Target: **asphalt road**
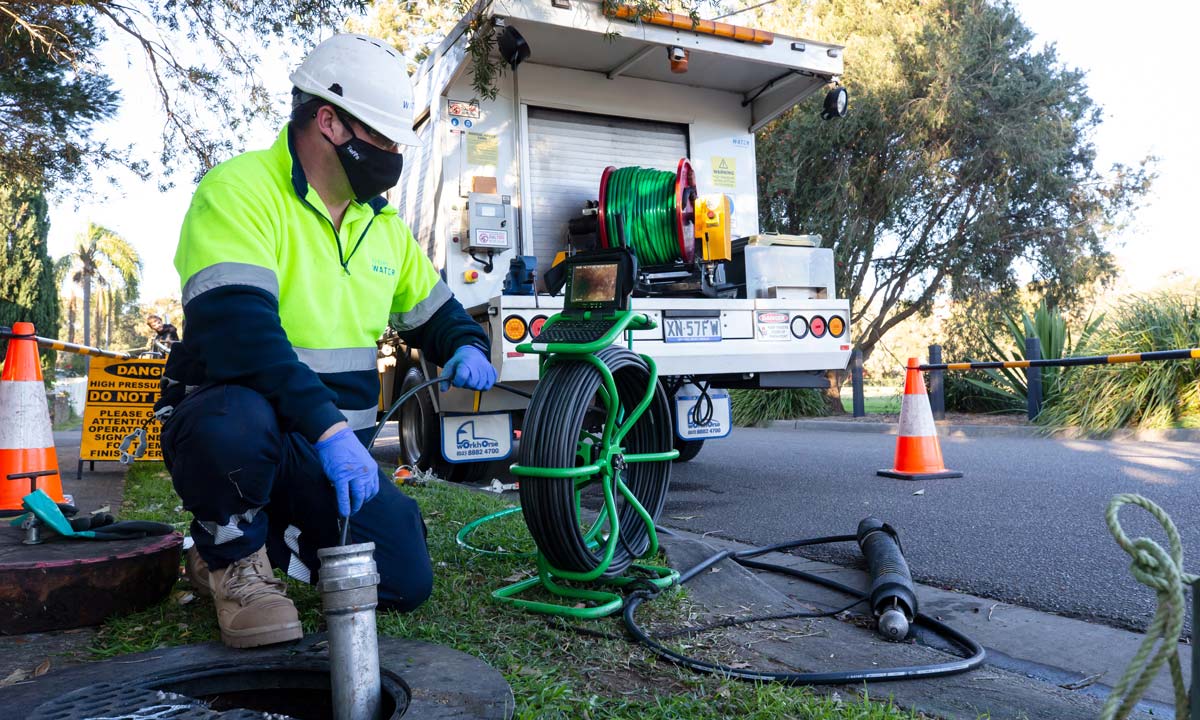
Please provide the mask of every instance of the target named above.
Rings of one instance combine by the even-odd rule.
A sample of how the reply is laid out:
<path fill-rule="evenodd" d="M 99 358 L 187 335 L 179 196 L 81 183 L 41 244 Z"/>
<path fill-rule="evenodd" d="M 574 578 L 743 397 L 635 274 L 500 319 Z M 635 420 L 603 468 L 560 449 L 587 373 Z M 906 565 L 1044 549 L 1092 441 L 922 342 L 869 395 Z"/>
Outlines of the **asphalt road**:
<path fill-rule="evenodd" d="M 738 429 L 726 440 L 708 442 L 695 460 L 674 466 L 670 496 L 659 523 L 758 545 L 811 536 L 854 533 L 860 519 L 873 514 L 897 527 L 916 580 L 948 589 L 959 590 L 1037 609 L 1142 630 L 1154 612 L 1154 594 L 1129 576 L 1129 558 L 1114 543 L 1104 521 L 1106 507 L 1113 494 L 1128 492 L 1145 495 L 1167 510 L 1181 532 L 1186 570 L 1200 571 L 1200 447 L 1190 443 L 1122 443 L 1019 438 L 941 439 L 947 466 L 965 473 L 961 479 L 908 482 L 877 477 L 876 469 L 890 466 L 896 438 L 887 435 L 772 429 Z M 1126 507 L 1120 518 L 1131 538 L 1147 534 L 1166 547 L 1165 536 L 1145 511 Z M 845 564 L 858 563 L 858 548 L 853 543 L 805 552 L 807 556 Z"/>

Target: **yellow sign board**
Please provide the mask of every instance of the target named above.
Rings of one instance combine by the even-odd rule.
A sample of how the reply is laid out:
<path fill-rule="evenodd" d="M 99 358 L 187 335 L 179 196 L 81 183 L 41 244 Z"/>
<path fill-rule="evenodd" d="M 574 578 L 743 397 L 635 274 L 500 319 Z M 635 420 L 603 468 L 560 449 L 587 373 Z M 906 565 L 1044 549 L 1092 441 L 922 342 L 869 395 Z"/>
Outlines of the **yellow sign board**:
<path fill-rule="evenodd" d="M 89 368 L 80 460 L 97 460 L 116 461 L 120 459 L 120 446 L 125 437 L 139 428 L 146 427 L 147 445 L 145 454 L 137 460 L 160 461 L 162 456 L 159 440 L 160 423 L 153 421 L 153 405 L 159 396 L 159 385 L 166 359 L 113 359 L 92 357 Z"/>
<path fill-rule="evenodd" d="M 467 154 L 468 164 L 472 166 L 493 167 L 498 166 L 499 146 L 499 136 L 474 133 L 467 133 Z"/>
<path fill-rule="evenodd" d="M 731 157 L 711 156 L 712 174 L 712 184 L 717 187 L 736 188 L 736 158 Z"/>

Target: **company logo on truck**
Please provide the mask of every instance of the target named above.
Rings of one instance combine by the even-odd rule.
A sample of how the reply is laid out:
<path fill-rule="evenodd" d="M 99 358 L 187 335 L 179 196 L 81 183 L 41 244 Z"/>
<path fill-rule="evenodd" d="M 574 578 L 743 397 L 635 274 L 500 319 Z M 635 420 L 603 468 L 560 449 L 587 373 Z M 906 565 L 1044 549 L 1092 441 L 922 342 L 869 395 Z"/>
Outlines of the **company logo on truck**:
<path fill-rule="evenodd" d="M 473 420 L 462 423 L 456 433 L 456 447 L 461 451 L 466 451 L 475 450 L 484 451 L 493 450 L 499 447 L 499 442 L 492 438 L 475 436 L 475 424 Z"/>

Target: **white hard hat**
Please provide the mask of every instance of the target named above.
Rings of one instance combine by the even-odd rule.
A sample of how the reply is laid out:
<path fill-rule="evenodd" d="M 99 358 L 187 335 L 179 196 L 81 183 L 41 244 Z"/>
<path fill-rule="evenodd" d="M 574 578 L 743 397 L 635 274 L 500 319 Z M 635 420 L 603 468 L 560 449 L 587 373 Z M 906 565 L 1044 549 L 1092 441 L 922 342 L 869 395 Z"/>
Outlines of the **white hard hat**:
<path fill-rule="evenodd" d="M 422 144 L 412 129 L 415 110 L 412 84 L 407 72 L 405 61 L 399 52 L 384 41 L 357 34 L 337 34 L 317 45 L 290 76 L 292 84 L 304 93 L 321 98 L 342 109 L 366 125 L 398 144 L 416 146 Z"/>

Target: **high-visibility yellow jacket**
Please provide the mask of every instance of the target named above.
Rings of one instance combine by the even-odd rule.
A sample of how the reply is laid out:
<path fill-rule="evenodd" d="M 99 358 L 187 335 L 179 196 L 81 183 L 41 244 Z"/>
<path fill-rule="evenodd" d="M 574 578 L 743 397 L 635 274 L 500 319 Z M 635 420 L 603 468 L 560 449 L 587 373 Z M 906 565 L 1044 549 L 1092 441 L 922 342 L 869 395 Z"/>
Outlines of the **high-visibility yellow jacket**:
<path fill-rule="evenodd" d="M 471 344 L 489 354 L 488 338 L 480 326 L 465 313 L 396 212 L 382 197 L 349 205 L 338 231 L 318 194 L 308 185 L 286 125 L 270 149 L 245 153 L 215 167 L 201 179 L 183 223 L 174 263 L 180 275 L 186 327 L 182 351 L 200 368 L 187 382 L 241 383 L 261 393 L 273 402 L 285 430 L 297 430 L 311 440 L 344 417 L 355 430 L 373 425 L 378 395 L 376 343 L 389 321 L 409 343 L 422 349 L 434 361 L 441 365 L 462 345 Z"/>

